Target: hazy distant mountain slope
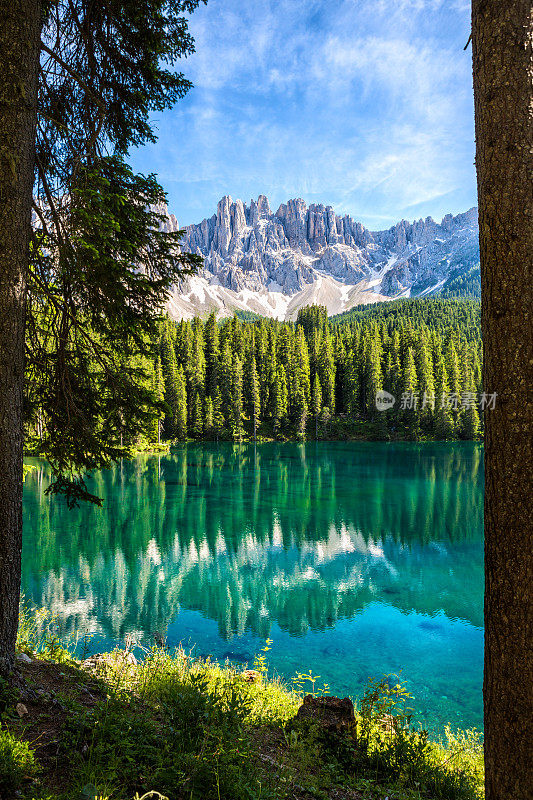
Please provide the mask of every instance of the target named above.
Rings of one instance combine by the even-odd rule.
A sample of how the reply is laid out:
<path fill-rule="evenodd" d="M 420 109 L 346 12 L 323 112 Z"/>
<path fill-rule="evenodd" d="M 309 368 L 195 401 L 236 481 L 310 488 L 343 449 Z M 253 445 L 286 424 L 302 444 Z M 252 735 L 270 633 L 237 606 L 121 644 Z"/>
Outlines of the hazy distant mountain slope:
<path fill-rule="evenodd" d="M 356 305 L 409 296 L 423 296 L 440 291 L 452 277 L 469 274 L 479 261 L 477 208 L 456 216 L 447 215 L 439 225 L 431 217 L 411 223 L 404 220 L 386 231 L 371 232 L 347 215 L 339 217 L 330 206 L 312 204 L 308 207 L 302 199 L 290 200 L 273 213 L 265 196 L 261 194 L 257 201 L 252 200 L 249 206 L 226 195 L 218 204 L 216 214 L 196 225 L 187 226 L 182 249 L 203 255 L 204 267 L 200 273 L 175 288 L 168 309 L 173 317 L 189 317 L 195 314 L 206 314 L 213 310 L 224 316 L 239 310 L 286 319 L 295 318 L 299 307 L 313 303 L 326 305 L 330 314 L 342 313 Z M 177 229 L 178 224 L 174 215 L 169 215 L 168 228 Z"/>

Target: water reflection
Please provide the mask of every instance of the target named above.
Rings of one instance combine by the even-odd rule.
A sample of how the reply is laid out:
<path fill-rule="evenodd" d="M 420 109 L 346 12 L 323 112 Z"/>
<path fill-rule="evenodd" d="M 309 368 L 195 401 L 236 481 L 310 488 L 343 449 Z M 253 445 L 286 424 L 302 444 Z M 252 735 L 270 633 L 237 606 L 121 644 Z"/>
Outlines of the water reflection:
<path fill-rule="evenodd" d="M 330 628 L 364 610 L 370 604 L 378 600 L 400 611 L 463 620 L 475 626 L 482 626 L 482 447 L 474 444 L 311 444 L 217 445 L 186 446 L 168 457 L 142 457 L 95 475 L 92 488 L 106 500 L 102 510 L 86 505 L 69 512 L 62 500 L 44 495 L 50 477 L 47 465 L 40 461 L 25 481 L 23 583 L 26 596 L 56 612 L 64 633 L 80 630 L 103 633 L 109 639 L 123 639 L 127 632 L 146 639 L 167 627 L 181 609 L 196 610 L 216 622 L 223 640 L 249 632 L 265 639 L 275 623 L 293 637 Z"/>

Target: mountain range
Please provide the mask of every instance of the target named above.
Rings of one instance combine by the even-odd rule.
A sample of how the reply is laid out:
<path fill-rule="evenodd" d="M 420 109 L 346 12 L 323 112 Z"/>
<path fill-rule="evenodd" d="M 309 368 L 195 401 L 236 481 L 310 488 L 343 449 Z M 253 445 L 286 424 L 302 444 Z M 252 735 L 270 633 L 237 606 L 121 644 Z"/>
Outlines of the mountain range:
<path fill-rule="evenodd" d="M 174 287 L 168 305 L 169 316 L 178 319 L 216 312 L 218 316 L 228 316 L 240 311 L 281 319 L 295 319 L 299 308 L 314 303 L 325 305 L 330 315 L 342 313 L 357 305 L 408 297 L 420 297 L 438 293 L 449 294 L 467 279 L 477 292 L 479 255 L 477 207 L 455 216 L 447 214 L 439 224 L 430 217 L 412 222 L 403 220 L 387 230 L 371 231 L 348 215 L 337 216 L 332 207 L 319 204 L 307 205 L 301 198 L 282 203 L 274 214 L 265 195 L 247 205 L 226 195 L 218 202 L 216 214 L 198 224 L 186 226 L 182 243 L 183 250 L 201 255 L 204 260 L 203 269 Z M 168 218 L 161 226 L 168 230 L 179 230 L 175 216 L 162 209 Z"/>

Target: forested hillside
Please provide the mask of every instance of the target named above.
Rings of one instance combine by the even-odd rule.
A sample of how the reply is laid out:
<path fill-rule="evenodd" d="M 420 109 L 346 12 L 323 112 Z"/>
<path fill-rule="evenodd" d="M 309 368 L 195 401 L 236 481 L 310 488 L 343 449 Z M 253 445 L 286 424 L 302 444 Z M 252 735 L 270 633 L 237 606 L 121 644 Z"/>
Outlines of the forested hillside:
<path fill-rule="evenodd" d="M 432 300 L 406 300 L 361 308 L 329 321 L 324 307 L 311 306 L 301 310 L 296 323 L 283 323 L 269 319 L 243 321 L 235 317 L 218 324 L 213 313 L 205 322 L 198 320 L 162 323 L 159 354 L 153 367 L 153 385 L 168 407 L 161 424 L 164 438 L 238 438 L 253 436 L 343 438 L 353 435 L 388 436 L 425 436 L 438 439 L 477 438 L 480 433 L 478 399 L 481 392 L 481 347 L 478 302 L 436 299 Z M 376 411 L 375 394 L 383 388 L 397 398 L 393 408 L 385 412 Z"/>
<path fill-rule="evenodd" d="M 358 438 L 392 438 L 473 439 L 481 436 L 480 417 L 482 345 L 480 335 L 480 305 L 476 300 L 408 299 L 358 307 L 343 315 L 328 319 L 325 306 L 309 306 L 300 310 L 296 323 L 263 318 L 242 319 L 237 316 L 218 322 L 213 312 L 205 321 L 198 318 L 176 322 L 162 318 L 157 339 L 151 343 L 151 355 L 134 358 L 121 351 L 116 354 L 117 363 L 140 383 L 147 405 L 136 412 L 145 416 L 146 444 L 150 442 L 192 439 L 307 438 L 335 439 Z M 139 440 L 129 431 L 127 403 L 122 414 L 102 420 L 101 436 L 125 446 L 138 446 Z M 39 397 L 29 395 L 27 405 L 34 415 L 28 425 L 29 438 L 38 443 L 47 427 L 38 410 Z M 376 392 L 387 390 L 396 400 L 385 412 L 376 410 Z M 100 365 L 96 361 L 91 370 L 93 384 L 107 390 Z M 159 402 L 159 411 L 149 406 L 150 395 Z"/>

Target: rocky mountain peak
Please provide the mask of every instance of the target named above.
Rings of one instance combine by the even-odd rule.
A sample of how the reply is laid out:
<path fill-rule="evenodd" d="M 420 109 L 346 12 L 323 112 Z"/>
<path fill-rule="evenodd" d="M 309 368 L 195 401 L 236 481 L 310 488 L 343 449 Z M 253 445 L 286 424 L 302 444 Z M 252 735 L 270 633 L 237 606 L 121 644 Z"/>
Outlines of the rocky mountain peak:
<path fill-rule="evenodd" d="M 430 217 L 413 221 L 402 220 L 387 230 L 372 232 L 348 215 L 337 216 L 332 206 L 312 203 L 308 206 L 302 198 L 289 199 L 273 213 L 267 197 L 262 194 L 248 205 L 226 194 L 217 205 L 216 214 L 195 225 L 188 225 L 182 243 L 183 249 L 204 257 L 204 267 L 200 275 L 176 288 L 172 301 L 186 313 L 184 304 L 195 305 L 204 311 L 214 306 L 226 314 L 241 306 L 274 316 L 294 313 L 300 294 L 302 303 L 322 301 L 333 314 L 356 304 L 439 291 L 451 274 L 462 268 L 467 269 L 479 261 L 477 208 L 456 216 L 447 214 L 440 224 Z M 169 229 L 177 229 L 176 218 L 169 214 Z M 191 286 L 196 286 L 197 294 L 191 296 Z"/>

